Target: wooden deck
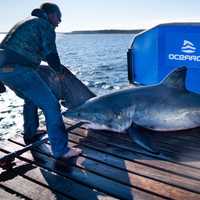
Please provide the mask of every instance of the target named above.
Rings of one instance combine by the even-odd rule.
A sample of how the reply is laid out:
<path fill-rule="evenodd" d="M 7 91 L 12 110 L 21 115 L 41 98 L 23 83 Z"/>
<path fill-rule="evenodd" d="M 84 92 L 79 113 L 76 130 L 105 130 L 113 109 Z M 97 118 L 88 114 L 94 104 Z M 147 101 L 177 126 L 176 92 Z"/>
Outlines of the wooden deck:
<path fill-rule="evenodd" d="M 158 147 L 166 157 L 153 156 L 139 147 L 135 144 L 131 143 L 127 135 L 102 131 L 89 131 L 84 128 L 77 128 L 69 133 L 69 146 L 78 146 L 83 149 L 83 154 L 75 160 L 70 165 L 56 167 L 54 158 L 51 153 L 48 142 L 41 146 L 20 156 L 16 161 L 16 165 L 12 170 L 6 171 L 1 169 L 0 174 L 0 200 L 31 199 L 50 200 L 77 199 L 93 200 L 98 199 L 102 200 L 117 199 L 129 199 L 140 200 L 161 199 L 200 200 L 200 131 L 196 130 L 174 133 L 152 133 L 152 137 Z M 0 157 L 9 152 L 22 148 L 24 144 L 22 137 L 17 137 L 1 143 L 0 148 Z"/>

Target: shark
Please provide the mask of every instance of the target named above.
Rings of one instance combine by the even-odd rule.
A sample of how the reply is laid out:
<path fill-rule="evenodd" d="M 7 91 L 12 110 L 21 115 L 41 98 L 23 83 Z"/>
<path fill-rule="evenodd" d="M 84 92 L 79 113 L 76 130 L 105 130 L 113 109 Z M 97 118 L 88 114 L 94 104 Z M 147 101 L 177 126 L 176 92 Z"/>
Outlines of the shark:
<path fill-rule="evenodd" d="M 105 95 L 93 97 L 87 100 L 79 106 L 68 110 L 63 113 L 65 117 L 81 121 L 85 121 L 96 125 L 97 129 L 106 129 L 121 132 L 127 132 L 133 141 L 149 152 L 155 154 L 160 154 L 160 152 L 149 139 L 149 138 L 140 132 L 138 127 L 142 127 L 148 130 L 159 131 L 159 132 L 183 130 L 199 127 L 200 125 L 200 95 L 187 90 L 185 85 L 187 69 L 186 67 L 180 67 L 171 72 L 158 84 L 147 86 L 143 86 L 136 88 L 133 87 L 119 90 Z"/>

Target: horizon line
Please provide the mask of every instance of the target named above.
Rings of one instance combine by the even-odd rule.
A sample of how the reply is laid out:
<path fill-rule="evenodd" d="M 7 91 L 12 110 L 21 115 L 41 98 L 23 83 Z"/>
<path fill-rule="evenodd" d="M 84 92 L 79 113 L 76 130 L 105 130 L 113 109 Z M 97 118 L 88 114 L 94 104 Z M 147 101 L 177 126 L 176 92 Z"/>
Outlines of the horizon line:
<path fill-rule="evenodd" d="M 89 33 L 92 32 L 90 33 L 95 32 L 99 33 L 102 32 L 109 32 L 107 33 L 112 32 L 134 32 L 132 33 L 136 32 L 140 32 L 146 30 L 144 29 L 138 28 L 140 29 L 102 29 L 86 30 L 81 30 L 65 31 L 55 31 L 58 33 L 69 33 L 69 34 L 85 32 Z M 5 34 L 9 32 L 10 31 L 5 32 L 7 31 L 0 31 L 0 34 Z"/>

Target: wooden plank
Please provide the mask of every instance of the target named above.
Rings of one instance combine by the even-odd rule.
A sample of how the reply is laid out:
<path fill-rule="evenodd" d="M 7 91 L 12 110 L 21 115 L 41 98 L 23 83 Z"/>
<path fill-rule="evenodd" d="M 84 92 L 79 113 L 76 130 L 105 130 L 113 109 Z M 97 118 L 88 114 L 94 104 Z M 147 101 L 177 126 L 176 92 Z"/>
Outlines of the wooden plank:
<path fill-rule="evenodd" d="M 184 133 L 160 133 L 152 133 L 150 132 L 152 140 L 161 151 L 162 152 L 168 155 L 172 158 L 173 161 L 191 166 L 200 169 L 200 145 L 195 143 L 196 139 L 197 138 L 192 137 L 188 137 L 186 141 L 181 138 L 184 136 Z M 169 136 L 173 134 L 174 138 Z"/>
<path fill-rule="evenodd" d="M 29 180 L 21 176 L 19 176 L 13 171 L 9 171 L 9 175 L 5 178 L 5 174 L 2 172 L 0 176 L 1 178 L 1 185 L 10 189 L 11 190 L 15 191 L 15 193 L 20 194 L 28 199 L 37 199 L 44 200 L 48 199 L 52 200 L 63 199 L 67 199 L 65 200 L 71 199 L 47 188 L 39 184 Z M 11 178 L 8 177 L 10 176 Z"/>
<path fill-rule="evenodd" d="M 78 146 L 82 148 L 83 152 L 83 156 L 86 158 L 92 159 L 96 161 L 101 162 L 113 167 L 118 168 L 125 171 L 130 172 L 134 174 L 143 176 L 155 180 L 172 185 L 176 187 L 178 187 L 183 188 L 187 190 L 188 189 L 191 191 L 200 192 L 199 180 L 195 180 L 191 178 L 186 178 L 179 175 L 174 174 L 157 169 L 154 168 L 150 166 L 127 160 L 122 159 L 118 157 L 101 152 L 98 151 L 92 148 L 92 149 L 83 144 Z M 72 142 L 72 144 L 70 143 L 71 146 L 76 145 L 78 144 Z"/>
<path fill-rule="evenodd" d="M 186 189 L 177 188 L 176 186 L 172 186 L 143 176 L 134 174 L 129 172 L 111 167 L 107 165 L 103 165 L 102 163 L 96 162 L 89 159 L 86 159 L 80 156 L 77 160 L 77 165 L 93 172 L 97 172 L 100 171 L 102 175 L 108 178 L 112 178 L 112 179 L 131 186 L 143 189 L 150 192 L 155 193 L 167 198 L 184 199 L 190 197 L 190 199 L 195 199 L 200 198 L 200 196 L 199 189 L 200 191 L 199 185 L 195 184 L 195 188 L 191 188 L 190 187 L 191 191 L 189 191 L 185 188 Z M 197 189 L 199 193 L 196 193 Z M 194 194 L 195 191 L 196 194 Z"/>
<path fill-rule="evenodd" d="M 198 162 L 200 159 L 200 145 L 198 144 L 195 145 L 196 138 L 192 137 L 188 138 L 188 140 L 181 140 L 181 136 L 182 137 L 187 134 L 187 135 L 196 134 L 197 134 L 194 129 L 192 133 L 190 132 L 192 131 L 188 131 L 187 130 L 188 134 L 183 131 L 180 134 L 180 131 L 176 133 L 176 132 L 171 133 L 161 132 L 162 133 L 157 132 L 157 133 L 150 131 L 148 131 L 152 138 L 158 148 L 160 147 L 161 151 L 168 154 L 168 156 L 171 156 L 172 161 L 175 157 L 181 163 L 186 163 L 192 166 L 200 168 L 200 162 Z M 131 142 L 127 134 L 123 133 L 116 133 L 108 131 L 93 131 L 93 136 L 97 138 L 100 136 L 100 137 L 105 139 L 112 138 L 112 141 L 116 142 L 114 143 L 116 144 L 120 144 L 126 142 L 130 146 L 134 146 L 134 149 L 137 149 L 135 145 Z M 82 134 L 87 134 L 87 130 L 86 132 L 84 128 L 80 128 L 78 132 Z M 145 153 L 142 149 L 140 151 Z M 191 162 L 194 160 L 196 162 Z M 78 131 L 74 131 L 72 132 L 76 132 Z M 171 136 L 169 135 L 173 135 L 173 137 Z M 143 131 L 142 129 L 141 132 Z M 177 136 L 178 138 L 175 137 Z"/>
<path fill-rule="evenodd" d="M 19 196 L 21 195 L 18 195 L 11 190 L 8 189 L 8 188 L 1 186 L 1 183 L 0 185 L 0 199 L 3 200 L 22 200 L 22 198 L 25 199 L 29 199 L 25 197 L 20 196 L 22 197 Z"/>
<path fill-rule="evenodd" d="M 174 162 L 169 161 L 160 159 L 151 155 L 146 154 L 142 152 L 141 153 L 137 150 L 135 151 L 134 145 L 130 148 L 127 143 L 126 147 L 125 144 L 121 145 L 117 144 L 117 145 L 113 142 L 109 141 L 109 142 L 106 140 L 99 137 L 101 136 L 96 135 L 96 137 L 90 136 L 94 134 L 93 133 L 88 136 L 89 137 L 84 137 L 85 133 L 80 132 L 77 134 L 69 134 L 69 139 L 74 142 L 86 145 L 89 147 L 108 154 L 119 157 L 119 158 L 135 162 L 149 166 L 164 171 L 176 174 L 184 177 L 191 178 L 198 180 L 200 180 L 200 176 L 199 169 L 196 169 L 190 166 L 185 165 Z"/>
<path fill-rule="evenodd" d="M 117 199 L 108 195 L 94 190 L 78 183 L 68 178 L 68 179 L 65 178 L 57 174 L 49 172 L 50 171 L 41 168 L 37 168 L 26 173 L 26 177 L 30 177 L 29 178 L 38 180 L 43 184 L 45 184 L 57 191 L 58 191 L 63 194 L 74 198 L 77 199 L 88 199 L 111 200 L 115 200 Z"/>
<path fill-rule="evenodd" d="M 24 178 L 44 186 L 55 192 L 59 193 L 69 198 L 69 197 L 73 199 L 94 199 L 98 198 L 100 200 L 112 200 L 117 199 L 104 194 L 97 191 L 92 190 L 92 189 L 75 182 L 69 179 L 67 179 L 57 174 L 49 172 L 50 171 L 41 168 L 35 167 L 28 170 L 23 170 L 24 166 L 28 165 L 28 163 L 23 161 L 18 160 L 18 166 L 13 169 L 12 171 L 8 171 L 8 172 L 4 171 L 0 176 L 1 180 L 4 179 L 5 181 L 6 177 L 11 177 L 15 178 L 17 176 L 21 176 Z"/>
<path fill-rule="evenodd" d="M 200 190 L 199 184 L 199 180 L 193 180 L 189 179 L 179 176 L 165 172 L 155 169 L 149 168 L 149 166 L 141 165 L 138 166 L 137 162 L 135 167 L 135 164 L 127 160 L 126 161 L 126 166 L 124 166 L 125 161 L 122 161 L 122 158 L 121 161 L 116 164 L 112 166 L 116 167 L 120 166 L 120 162 L 123 167 L 122 169 L 127 170 L 123 168 L 128 168 L 132 173 L 138 174 L 142 176 L 146 176 L 149 178 L 163 182 L 169 184 L 173 185 L 173 186 L 187 189 L 191 191 L 199 192 Z M 101 158 L 107 157 L 108 159 L 109 155 L 102 155 L 102 153 L 100 152 L 94 152 L 94 149 L 93 152 L 93 157 L 88 157 L 88 150 L 86 153 L 87 157 L 89 158 L 98 160 L 100 163 L 101 161 Z M 113 160 L 113 157 L 111 161 L 110 159 L 107 163 L 112 164 Z M 114 163 L 115 162 L 119 161 L 120 158 L 116 159 L 115 157 Z M 96 144 L 94 144 L 94 146 L 90 146 L 93 148 L 95 146 L 96 148 Z M 95 156 L 99 153 L 101 153 L 101 155 Z M 153 169 L 153 174 L 151 174 L 151 172 Z M 99 161 L 98 158 L 99 158 L 100 158 Z M 132 170 L 133 168 L 134 170 L 134 171 Z"/>
<path fill-rule="evenodd" d="M 83 184 L 98 190 L 106 193 L 117 198 L 124 199 L 164 199 L 157 195 L 140 190 L 123 184 L 109 179 L 91 172 L 89 171 L 85 168 L 78 167 L 74 167 L 72 173 L 67 173 L 62 171 L 58 171 L 58 170 L 54 168 L 55 162 L 54 158 L 48 157 L 46 155 L 45 161 L 46 162 L 39 160 L 38 159 L 37 164 L 49 170 L 51 170 L 64 176 L 75 180 Z M 8 143 L 5 148 L 8 150 L 15 150 L 19 148 L 20 147 L 12 143 Z M 29 156 L 27 153 L 22 156 L 24 157 L 31 161 L 33 160 L 30 155 Z M 37 156 L 41 155 L 40 153 L 37 153 Z M 44 159 L 45 155 L 42 155 Z"/>
<path fill-rule="evenodd" d="M 160 148 L 162 152 L 167 152 L 169 154 L 173 155 L 179 163 L 185 164 L 190 166 L 193 167 L 200 169 L 200 152 L 194 149 L 184 147 L 187 145 L 187 144 L 180 144 L 180 143 L 175 146 L 175 147 L 170 144 L 161 144 L 160 142 Z M 188 144 L 189 145 L 189 142 Z"/>
<path fill-rule="evenodd" d="M 125 170 L 119 169 L 109 165 L 105 164 L 102 162 L 89 159 L 87 158 L 89 157 L 84 157 L 80 156 L 77 160 L 77 165 L 81 168 L 86 169 L 92 172 L 97 173 L 101 172 L 101 175 L 107 178 L 120 182 L 120 183 L 143 189 L 150 192 L 155 193 L 156 193 L 167 198 L 169 198 L 184 199 L 188 197 L 196 199 L 198 197 L 200 197 L 200 192 L 199 181 L 194 181 L 186 179 L 182 179 L 182 185 L 186 185 L 188 181 L 194 183 L 190 185 L 190 184 L 183 188 L 180 184 L 178 188 L 177 185 L 172 186 L 159 181 L 153 180 L 150 178 L 145 177 L 134 173 L 134 174 Z M 172 178 L 173 180 L 173 175 Z"/>
<path fill-rule="evenodd" d="M 152 132 L 156 134 L 158 138 L 166 138 L 170 140 L 172 139 L 176 139 L 184 141 L 192 140 L 194 143 L 195 144 L 199 143 L 198 141 L 200 138 L 200 128 L 195 128 L 197 129 L 185 130 L 173 132 Z"/>
<path fill-rule="evenodd" d="M 67 197 L 60 194 L 55 193 L 44 187 L 28 180 L 22 177 L 18 176 L 13 179 L 5 181 L 2 184 L 7 187 L 11 189 L 17 191 L 15 192 L 21 193 L 25 196 L 31 199 L 38 199 L 43 200 L 50 199 L 48 200 L 66 199 L 66 200 L 70 198 L 67 198 Z"/>

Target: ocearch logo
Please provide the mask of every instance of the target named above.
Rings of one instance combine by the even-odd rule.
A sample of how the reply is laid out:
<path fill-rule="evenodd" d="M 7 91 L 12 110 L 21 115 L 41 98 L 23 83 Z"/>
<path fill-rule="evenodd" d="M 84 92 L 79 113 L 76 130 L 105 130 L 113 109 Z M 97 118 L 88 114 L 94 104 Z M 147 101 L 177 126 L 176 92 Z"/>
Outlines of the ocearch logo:
<path fill-rule="evenodd" d="M 195 53 L 196 49 L 197 48 L 195 48 L 193 43 L 187 40 L 184 40 L 183 43 L 183 47 L 182 45 L 181 50 L 182 52 L 192 54 L 190 53 Z"/>
<path fill-rule="evenodd" d="M 188 40 L 185 40 L 184 39 L 183 44 L 181 48 L 181 52 L 185 53 L 183 54 L 176 54 L 172 53 L 168 54 L 168 59 L 170 60 L 185 61 L 189 61 L 200 62 L 200 54 L 199 56 L 197 55 L 190 55 L 196 52 L 196 48 L 192 42 Z"/>

